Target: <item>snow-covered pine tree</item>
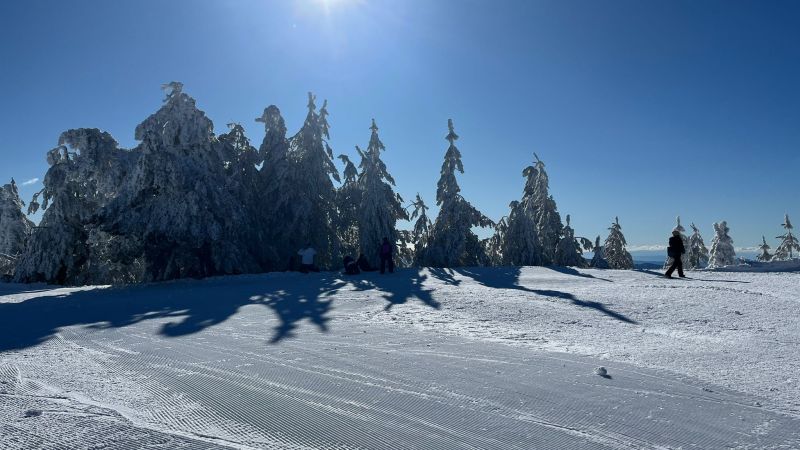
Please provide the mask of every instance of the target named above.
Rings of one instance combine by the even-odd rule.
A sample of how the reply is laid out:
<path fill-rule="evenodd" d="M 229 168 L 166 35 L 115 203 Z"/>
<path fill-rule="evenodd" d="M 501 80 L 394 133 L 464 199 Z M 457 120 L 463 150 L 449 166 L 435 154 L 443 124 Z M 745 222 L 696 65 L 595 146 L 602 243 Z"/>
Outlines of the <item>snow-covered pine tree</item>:
<path fill-rule="evenodd" d="M 343 172 L 344 176 L 344 183 L 337 189 L 336 196 L 336 202 L 338 213 L 335 218 L 335 225 L 337 232 L 338 239 L 340 243 L 342 254 L 357 257 L 359 252 L 359 208 L 361 204 L 362 193 L 358 181 L 358 172 L 355 166 L 346 154 L 342 154 L 337 157 L 344 163 L 345 167 Z M 357 153 L 362 154 L 361 150 L 356 146 Z"/>
<path fill-rule="evenodd" d="M 735 264 L 735 250 L 733 245 L 733 241 L 729 235 L 729 229 L 725 220 L 714 224 L 715 236 L 712 241 L 708 267 L 715 268 L 727 266 Z"/>
<path fill-rule="evenodd" d="M 763 262 L 768 262 L 773 259 L 773 255 L 771 255 L 769 251 L 771 247 L 767 244 L 764 236 L 762 234 L 762 244 L 757 247 L 761 250 L 761 253 L 757 256 L 757 260 Z"/>
<path fill-rule="evenodd" d="M 508 230 L 508 216 L 503 216 L 496 224 L 494 228 L 494 232 L 487 242 L 486 247 L 486 253 L 491 266 L 502 266 L 504 263 L 503 248 Z M 510 207 L 513 210 L 517 201 L 512 201 Z"/>
<path fill-rule="evenodd" d="M 455 171 L 464 172 L 460 151 L 454 146 L 458 136 L 454 130 L 452 120 L 448 119 L 449 134 L 445 137 L 449 144 L 441 170 L 441 177 L 437 185 L 437 204 L 441 207 L 431 231 L 424 259 L 425 264 L 434 267 L 453 267 L 475 265 L 486 258 L 482 254 L 483 250 L 477 237 L 470 229 L 475 226 L 485 227 L 494 226 L 492 221 L 480 212 L 460 195 L 460 189 L 455 176 Z"/>
<path fill-rule="evenodd" d="M 611 269 L 634 269 L 632 256 L 625 248 L 627 244 L 617 216 L 609 229 L 609 234 L 605 241 L 603 248 L 605 259 Z"/>
<path fill-rule="evenodd" d="M 608 269 L 609 267 L 608 261 L 605 259 L 605 255 L 604 248 L 600 242 L 600 237 L 599 234 L 596 238 L 593 250 L 594 252 L 592 260 L 590 263 L 590 267 L 594 268 L 603 269 Z"/>
<path fill-rule="evenodd" d="M 415 199 L 410 206 L 414 208 L 408 220 L 415 221 L 411 233 L 411 241 L 408 246 L 412 250 L 412 254 L 410 258 L 411 265 L 420 265 L 427 245 L 430 233 L 432 227 L 432 223 L 427 214 L 429 208 L 424 202 L 418 192 Z"/>
<path fill-rule="evenodd" d="M 261 171 L 264 185 L 264 213 L 269 226 L 271 239 L 277 255 L 275 265 L 278 269 L 288 268 L 298 249 L 309 243 L 318 251 L 316 261 L 318 265 L 329 268 L 338 265 L 338 257 L 341 250 L 337 236 L 336 207 L 337 195 L 331 179 L 339 180 L 339 174 L 333 162 L 333 154 L 326 140 L 329 134 L 327 101 L 317 113 L 314 94 L 308 93 L 308 112 L 302 128 L 292 137 L 286 140 L 286 126 L 278 108 L 273 105 L 268 107 L 257 121 L 264 123 L 266 134 L 258 152 L 264 161 Z"/>
<path fill-rule="evenodd" d="M 542 243 L 538 236 L 539 225 L 538 221 L 541 216 L 538 211 L 540 205 L 536 202 L 542 199 L 536 194 L 541 194 L 541 190 L 538 184 L 540 180 L 536 166 L 528 166 L 523 170 L 522 175 L 526 180 L 521 201 L 513 201 L 510 205 L 511 210 L 507 219 L 507 224 L 502 231 L 502 236 L 497 237 L 500 247 L 496 253 L 502 256 L 502 264 L 519 266 L 534 265 L 543 265 L 545 260 L 542 249 Z"/>
<path fill-rule="evenodd" d="M 691 247 L 689 238 L 685 235 L 685 228 L 681 225 L 680 216 L 676 216 L 676 225 L 672 231 L 679 231 L 682 242 L 686 251 L 682 256 L 683 267 L 687 269 L 695 268 L 691 265 L 690 256 L 690 251 Z M 667 257 L 664 265 L 664 269 L 668 269 L 671 265 L 673 258 Z"/>
<path fill-rule="evenodd" d="M 232 190 L 221 155 L 226 152 L 213 133 L 213 124 L 196 105 L 194 99 L 183 92 L 181 83 L 173 82 L 164 86 L 167 95 L 161 108 L 137 126 L 135 136 L 141 142 L 137 149 L 140 155 L 118 196 L 104 209 L 104 229 L 125 241 L 126 251 L 117 253 L 112 259 L 124 262 L 140 260 L 142 271 L 131 275 L 137 280 L 163 280 L 177 278 L 255 272 L 261 270 L 253 243 L 247 241 L 250 236 L 247 206 L 239 191 Z M 234 135 L 224 138 L 229 146 L 237 138 L 239 146 L 246 144 Z M 252 149 L 240 148 L 246 160 L 251 158 Z"/>
<path fill-rule="evenodd" d="M 689 256 L 689 260 L 688 265 L 684 266 L 688 269 L 700 269 L 707 266 L 709 257 L 709 252 L 705 245 L 699 229 L 693 222 L 691 226 L 693 233 L 689 239 L 689 244 L 686 248 Z"/>
<path fill-rule="evenodd" d="M 588 262 L 582 257 L 583 251 L 592 251 L 593 247 L 592 243 L 589 239 L 582 237 L 576 237 L 573 230 L 570 225 L 570 215 L 566 215 L 566 224 L 562 230 L 562 235 L 557 247 L 555 257 L 554 264 L 560 266 L 588 267 Z"/>
<path fill-rule="evenodd" d="M 364 153 L 360 164 L 361 171 L 358 178 L 358 183 L 361 193 L 361 201 L 359 209 L 359 244 L 361 252 L 365 255 L 371 266 L 378 267 L 380 262 L 379 249 L 381 243 L 385 237 L 397 247 L 406 245 L 399 242 L 396 224 L 397 220 L 408 220 L 408 216 L 402 205 L 402 198 L 393 191 L 394 181 L 381 158 L 381 153 L 385 148 L 378 135 L 378 128 L 373 118 L 370 128 L 371 136 L 367 149 Z"/>
<path fill-rule="evenodd" d="M 776 249 L 775 248 L 774 260 L 790 260 L 794 258 L 795 253 L 800 254 L 800 244 L 792 232 L 793 227 L 790 221 L 788 214 L 785 214 L 785 218 L 782 226 L 785 230 L 784 234 L 776 238 L 782 240 Z"/>
<path fill-rule="evenodd" d="M 20 198 L 15 180 L 12 177 L 11 182 L 0 187 L 0 277 L 9 277 L 13 275 L 17 259 L 24 249 L 26 241 L 34 225 L 22 212 L 24 203 Z"/>
<path fill-rule="evenodd" d="M 555 257 L 556 247 L 561 236 L 563 227 L 559 213 L 558 214 L 556 203 L 553 198 L 549 193 L 549 178 L 545 170 L 545 165 L 534 152 L 536 175 L 534 180 L 533 201 L 536 211 L 536 232 L 541 246 L 542 258 L 542 265 L 549 265 L 553 263 Z"/>
<path fill-rule="evenodd" d="M 110 255 L 124 245 L 100 229 L 102 222 L 101 213 L 104 207 L 116 197 L 123 182 L 127 177 L 138 154 L 120 148 L 111 135 L 96 129 L 72 129 L 61 134 L 58 147 L 48 152 L 47 159 L 50 166 L 43 180 L 43 189 L 35 194 L 29 205 L 28 213 L 35 213 L 40 207 L 45 210 L 38 227 L 34 228 L 23 253 L 18 260 L 15 278 L 16 282 L 43 282 L 63 284 L 105 283 L 131 281 L 126 275 L 129 268 L 110 265 Z"/>

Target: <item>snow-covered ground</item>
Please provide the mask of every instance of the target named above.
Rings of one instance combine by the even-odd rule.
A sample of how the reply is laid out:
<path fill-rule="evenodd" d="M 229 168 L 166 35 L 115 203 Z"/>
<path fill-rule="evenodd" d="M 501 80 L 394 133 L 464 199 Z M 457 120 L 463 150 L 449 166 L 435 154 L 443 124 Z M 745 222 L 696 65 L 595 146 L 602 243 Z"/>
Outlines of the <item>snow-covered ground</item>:
<path fill-rule="evenodd" d="M 250 448 L 471 448 L 523 449 L 568 447 L 623 448 L 800 448 L 800 274 L 695 272 L 690 280 L 667 280 L 650 271 L 609 271 L 535 268 L 404 270 L 390 276 L 370 274 L 350 278 L 335 274 L 266 274 L 115 288 L 51 288 L 44 286 L 0 284 L 0 448 L 205 448 L 223 446 Z M 599 365 L 608 369 L 607 378 L 594 373 Z"/>

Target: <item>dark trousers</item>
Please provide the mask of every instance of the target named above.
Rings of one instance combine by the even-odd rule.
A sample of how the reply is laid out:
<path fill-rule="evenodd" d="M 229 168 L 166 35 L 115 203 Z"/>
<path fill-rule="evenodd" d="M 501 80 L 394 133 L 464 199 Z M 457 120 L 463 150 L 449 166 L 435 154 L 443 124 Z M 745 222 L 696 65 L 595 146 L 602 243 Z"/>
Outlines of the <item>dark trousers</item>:
<path fill-rule="evenodd" d="M 676 257 L 672 257 L 673 261 L 671 265 L 667 271 L 665 275 L 667 276 L 671 276 L 673 272 L 677 269 L 678 273 L 680 277 L 684 277 L 683 265 L 682 261 L 682 257 L 680 255 Z"/>
<path fill-rule="evenodd" d="M 300 272 L 304 273 L 315 272 L 319 272 L 320 270 L 319 268 L 312 264 L 301 264 L 300 267 Z"/>
<path fill-rule="evenodd" d="M 394 263 L 391 255 L 381 255 L 380 260 L 381 258 L 380 269 L 380 274 L 384 274 L 386 269 L 387 263 L 390 274 L 394 272 Z"/>

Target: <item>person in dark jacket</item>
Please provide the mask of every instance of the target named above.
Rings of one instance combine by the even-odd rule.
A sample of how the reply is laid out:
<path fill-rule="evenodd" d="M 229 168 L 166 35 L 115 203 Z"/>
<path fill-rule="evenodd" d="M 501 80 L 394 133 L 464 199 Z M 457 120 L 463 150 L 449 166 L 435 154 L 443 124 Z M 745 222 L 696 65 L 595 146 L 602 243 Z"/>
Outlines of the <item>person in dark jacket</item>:
<path fill-rule="evenodd" d="M 668 255 L 674 261 L 665 274 L 665 278 L 672 278 L 672 273 L 677 269 L 680 278 L 685 278 L 682 261 L 682 256 L 685 252 L 685 248 L 679 230 L 673 230 L 672 235 L 669 240 Z"/>
<path fill-rule="evenodd" d="M 344 269 L 346 275 L 356 275 L 360 273 L 358 265 L 352 257 L 348 255 L 344 257 L 343 261 Z"/>
<path fill-rule="evenodd" d="M 384 237 L 380 249 L 379 253 L 380 257 L 380 273 L 384 275 L 387 264 L 388 264 L 389 272 L 393 273 L 394 269 L 393 254 L 393 249 L 392 245 L 388 240 L 388 238 Z"/>
<path fill-rule="evenodd" d="M 357 261 L 358 268 L 363 272 L 369 272 L 377 270 L 373 268 L 372 268 L 369 263 L 366 257 L 363 253 L 360 253 L 358 258 Z"/>

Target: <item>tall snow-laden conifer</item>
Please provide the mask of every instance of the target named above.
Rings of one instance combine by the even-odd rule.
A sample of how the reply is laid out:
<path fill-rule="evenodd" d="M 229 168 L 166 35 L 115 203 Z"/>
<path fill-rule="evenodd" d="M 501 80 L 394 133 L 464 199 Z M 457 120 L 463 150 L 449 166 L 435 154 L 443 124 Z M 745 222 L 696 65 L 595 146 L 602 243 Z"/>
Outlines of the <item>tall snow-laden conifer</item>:
<path fill-rule="evenodd" d="M 414 209 L 410 216 L 410 220 L 415 221 L 411 233 L 411 241 L 410 246 L 413 251 L 413 255 L 411 259 L 413 265 L 419 265 L 426 249 L 432 226 L 432 223 L 427 214 L 429 208 L 424 202 L 418 192 L 415 199 L 411 205 Z"/>
<path fill-rule="evenodd" d="M 707 266 L 709 258 L 709 252 L 705 245 L 699 229 L 693 222 L 691 225 L 693 232 L 689 240 L 689 244 L 686 248 L 689 257 L 689 261 L 686 267 L 689 269 L 699 269 L 704 268 Z"/>
<path fill-rule="evenodd" d="M 627 244 L 617 217 L 616 217 L 610 228 L 609 234 L 605 241 L 603 248 L 605 259 L 611 269 L 624 269 L 628 270 L 634 268 L 632 256 L 625 248 Z"/>
<path fill-rule="evenodd" d="M 554 264 L 560 266 L 571 266 L 584 268 L 588 266 L 587 260 L 582 257 L 583 251 L 591 251 L 593 248 L 592 242 L 588 239 L 583 237 L 576 237 L 573 230 L 570 225 L 570 215 L 566 215 L 566 224 L 562 230 L 562 236 L 558 243 L 555 255 Z"/>
<path fill-rule="evenodd" d="M 795 254 L 800 254 L 800 244 L 792 232 L 793 226 L 790 221 L 788 214 L 785 214 L 785 218 L 782 226 L 785 230 L 784 234 L 776 238 L 782 240 L 775 250 L 774 259 L 777 260 L 789 260 L 794 258 Z"/>
<path fill-rule="evenodd" d="M 0 277 L 9 277 L 13 274 L 17 259 L 22 251 L 34 225 L 21 211 L 25 203 L 20 199 L 15 181 L 12 177 L 11 182 L 0 187 Z"/>
<path fill-rule="evenodd" d="M 511 210 L 507 219 L 507 223 L 500 230 L 503 236 L 497 236 L 496 241 L 500 243 L 500 247 L 495 257 L 501 255 L 503 265 L 515 265 L 519 266 L 534 265 L 544 265 L 544 259 L 541 241 L 538 234 L 540 213 L 537 194 L 541 193 L 537 188 L 539 179 L 537 166 L 528 166 L 523 170 L 522 175 L 526 180 L 521 201 L 513 201 L 510 205 Z"/>
<path fill-rule="evenodd" d="M 358 181 L 358 172 L 355 166 L 346 154 L 342 154 L 337 157 L 344 163 L 345 167 L 343 172 L 344 176 L 344 183 L 337 189 L 336 196 L 336 202 L 338 213 L 335 219 L 335 226 L 340 243 L 342 252 L 345 255 L 357 256 L 359 249 L 359 210 L 361 203 L 362 193 Z M 361 150 L 356 146 L 357 153 L 362 154 Z"/>
<path fill-rule="evenodd" d="M 535 207 L 536 221 L 536 232 L 541 248 L 541 265 L 549 265 L 554 263 L 556 248 L 562 233 L 563 226 L 557 208 L 556 203 L 553 198 L 549 193 L 549 177 L 545 170 L 545 165 L 535 153 L 533 154 L 536 159 L 535 165 L 536 175 L 534 180 L 533 193 L 533 203 Z"/>
<path fill-rule="evenodd" d="M 379 248 L 383 238 L 387 238 L 392 245 L 398 245 L 398 233 L 395 227 L 398 220 L 409 220 L 402 204 L 402 198 L 393 191 L 394 181 L 381 158 L 381 153 L 385 148 L 378 135 L 378 128 L 373 118 L 370 128 L 371 136 L 367 149 L 364 153 L 360 164 L 361 170 L 358 179 L 358 183 L 361 193 L 361 201 L 359 211 L 359 237 L 360 249 L 372 266 L 377 267 L 379 263 Z"/>
<path fill-rule="evenodd" d="M 763 262 L 768 262 L 773 259 L 773 255 L 771 255 L 769 251 L 771 247 L 768 245 L 764 236 L 762 236 L 762 244 L 757 247 L 761 250 L 761 253 L 757 256 L 757 260 Z"/>
<path fill-rule="evenodd" d="M 137 269 L 137 261 L 132 261 L 119 265 L 110 264 L 111 255 L 127 249 L 124 243 L 100 229 L 102 210 L 116 197 L 138 154 L 121 149 L 111 135 L 96 129 L 72 129 L 61 134 L 58 147 L 48 152 L 47 159 L 50 166 L 43 180 L 43 189 L 35 194 L 29 205 L 28 212 L 35 213 L 40 207 L 45 210 L 39 225 L 34 229 L 18 262 L 14 279 L 19 282 L 43 282 L 59 284 L 85 284 L 136 281 L 127 274 Z"/>
<path fill-rule="evenodd" d="M 722 221 L 714 224 L 715 236 L 712 241 L 708 267 L 715 268 L 727 266 L 735 264 L 735 250 L 733 245 L 733 241 L 729 235 L 730 230 L 727 225 L 726 221 Z"/>
<path fill-rule="evenodd" d="M 605 258 L 605 252 L 603 247 L 600 242 L 601 237 L 598 235 L 596 238 L 593 250 L 594 252 L 590 267 L 595 268 L 604 269 L 608 269 L 609 267 L 608 261 Z"/>
<path fill-rule="evenodd" d="M 125 241 L 126 251 L 117 253 L 113 259 L 124 262 L 139 260 L 142 264 L 142 271 L 132 276 L 138 280 L 162 280 L 178 278 L 254 272 L 260 269 L 246 230 L 249 224 L 245 200 L 229 177 L 222 155 L 230 152 L 232 168 L 243 176 L 246 169 L 240 166 L 239 157 L 250 160 L 252 152 L 237 134 L 225 137 L 225 144 L 221 144 L 213 134 L 213 124 L 195 104 L 195 100 L 182 91 L 182 83 L 173 82 L 164 86 L 167 95 L 161 108 L 136 127 L 135 138 L 142 141 L 136 150 L 141 154 L 118 195 L 104 210 L 104 229 Z"/>
<path fill-rule="evenodd" d="M 679 231 L 681 239 L 684 246 L 685 252 L 682 256 L 683 267 L 689 269 L 694 268 L 691 263 L 691 246 L 690 239 L 686 236 L 685 232 L 685 228 L 681 225 L 680 216 L 676 216 L 676 225 L 672 231 Z M 668 269 L 671 265 L 672 261 L 672 257 L 667 257 L 664 265 L 664 269 Z"/>
<path fill-rule="evenodd" d="M 441 176 L 437 186 L 437 203 L 441 208 L 432 228 L 424 260 L 426 265 L 437 267 L 453 267 L 473 265 L 477 265 L 479 261 L 484 260 L 483 249 L 477 237 L 470 229 L 475 226 L 485 227 L 492 226 L 493 222 L 481 213 L 461 196 L 455 173 L 464 171 L 460 153 L 454 144 L 458 137 L 454 130 L 451 118 L 448 122 L 449 131 L 446 140 L 450 143 L 441 169 Z"/>

